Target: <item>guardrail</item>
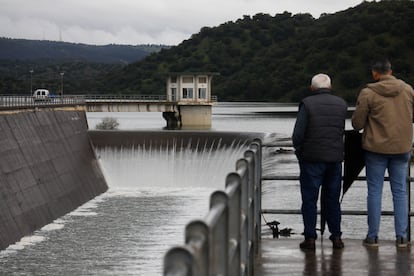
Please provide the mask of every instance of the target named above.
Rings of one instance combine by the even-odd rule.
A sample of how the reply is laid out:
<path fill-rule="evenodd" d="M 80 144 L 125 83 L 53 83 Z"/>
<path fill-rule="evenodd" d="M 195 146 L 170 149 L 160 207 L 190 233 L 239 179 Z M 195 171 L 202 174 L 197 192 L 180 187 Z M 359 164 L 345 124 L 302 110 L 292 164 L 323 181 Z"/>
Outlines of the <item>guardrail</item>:
<path fill-rule="evenodd" d="M 83 96 L 79 95 L 70 95 L 49 97 L 44 99 L 36 99 L 30 96 L 3 95 L 0 95 L 0 110 L 14 109 L 19 108 L 24 108 L 52 106 L 82 105 L 85 104 L 85 100 Z"/>
<path fill-rule="evenodd" d="M 411 219 L 414 215 L 414 212 L 411 211 L 411 184 L 414 180 L 411 176 L 411 170 L 409 165 L 408 167 L 406 180 L 407 190 L 408 216 L 408 222 L 407 237 L 410 242 L 411 240 Z M 260 211 L 264 214 L 280 214 L 297 215 L 301 215 L 302 211 L 298 209 L 263 209 Z M 299 176 L 292 176 L 276 175 L 274 176 L 268 176 L 262 177 L 261 181 L 300 181 Z M 367 216 L 369 212 L 360 210 L 343 210 L 342 208 L 341 213 L 342 215 Z M 274 145 L 262 145 L 262 147 L 293 147 L 292 143 L 281 143 Z M 381 211 L 381 216 L 394 216 L 394 211 Z M 355 180 L 359 181 L 366 180 L 366 176 L 358 176 Z M 390 179 L 387 175 L 385 178 L 384 176 L 384 181 L 390 181 Z M 320 214 L 320 211 L 317 212 Z"/>
<path fill-rule="evenodd" d="M 228 174 L 226 178 L 224 191 L 215 191 L 210 197 L 210 210 L 204 219 L 190 222 L 185 229 L 185 245 L 171 248 L 164 257 L 164 276 L 184 276 L 231 275 L 254 275 L 254 260 L 259 252 L 261 214 L 285 214 L 300 215 L 302 210 L 272 209 L 261 209 L 261 181 L 273 180 L 288 180 L 299 181 L 299 176 L 280 176 L 261 177 L 261 162 L 262 158 L 261 147 L 292 147 L 292 144 L 262 145 L 260 140 L 255 140 L 245 153 L 243 158 L 236 162 L 236 172 Z M 410 184 L 414 180 L 410 175 L 410 169 L 407 173 L 407 184 L 408 202 L 412 201 Z M 366 211 L 341 210 L 343 215 L 367 215 Z M 389 211 L 382 211 L 381 215 L 392 216 L 395 212 Z M 413 214 L 409 204 L 409 222 Z M 411 240 L 411 228 L 409 223 L 408 236 Z M 365 180 L 367 177 L 359 177 L 355 180 Z M 384 181 L 390 181 L 387 176 Z"/>
<path fill-rule="evenodd" d="M 139 102 L 172 102 L 174 103 L 178 101 L 173 100 L 169 100 L 166 95 L 85 95 L 85 98 L 87 102 L 107 102 L 105 101 L 112 102 L 134 101 Z M 217 102 L 217 96 L 211 96 L 211 100 L 206 102 Z M 198 102 L 204 102 L 201 98 Z"/>
<path fill-rule="evenodd" d="M 178 276 L 182 275 L 189 276 L 228 275 L 254 275 L 254 260 L 259 251 L 261 219 L 261 141 L 256 139 L 245 152 L 243 157 L 236 162 L 236 171 L 228 174 L 226 178 L 224 191 L 215 191 L 210 197 L 210 210 L 204 219 L 190 222 L 185 229 L 185 245 L 171 248 L 164 257 L 164 276 Z"/>
<path fill-rule="evenodd" d="M 36 99 L 32 96 L 10 95 L 0 95 L 0 109 L 25 108 L 30 107 L 43 106 L 66 105 L 75 105 L 91 103 L 114 102 L 114 103 L 127 102 L 168 102 L 175 103 L 175 101 L 168 101 L 166 95 L 69 95 L 48 97 L 44 99 Z M 217 96 L 211 96 L 211 100 L 208 102 L 217 102 Z"/>
<path fill-rule="evenodd" d="M 85 100 L 88 102 L 101 101 L 99 102 L 106 101 L 110 102 L 119 101 L 132 101 L 155 102 L 166 101 L 167 99 L 166 95 L 85 95 Z"/>

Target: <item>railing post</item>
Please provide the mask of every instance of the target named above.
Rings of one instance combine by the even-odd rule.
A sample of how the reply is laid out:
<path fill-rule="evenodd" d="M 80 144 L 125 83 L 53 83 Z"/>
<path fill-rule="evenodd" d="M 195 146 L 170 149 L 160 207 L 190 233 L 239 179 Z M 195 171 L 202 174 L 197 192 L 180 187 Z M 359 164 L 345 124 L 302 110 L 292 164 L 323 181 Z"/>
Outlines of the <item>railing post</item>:
<path fill-rule="evenodd" d="M 211 195 L 210 204 L 210 210 L 214 210 L 214 208 L 217 208 L 216 219 L 219 219 L 211 225 L 210 244 L 211 249 L 210 252 L 210 259 L 212 264 L 211 271 L 212 275 L 222 275 L 224 276 L 229 275 L 228 267 L 229 245 L 229 228 L 228 203 L 228 197 L 226 193 L 222 191 L 216 191 Z M 221 208 L 225 208 L 221 210 Z"/>
<path fill-rule="evenodd" d="M 249 231 L 249 269 L 249 275 L 254 275 L 254 263 L 257 244 L 256 243 L 256 230 L 255 223 L 256 225 L 255 206 L 256 202 L 255 201 L 255 164 L 254 153 L 251 149 L 244 152 L 245 159 L 247 162 L 247 171 L 248 193 L 249 198 L 248 203 L 248 212 L 249 220 L 248 218 L 249 223 L 248 224 L 249 228 L 248 233 Z"/>
<path fill-rule="evenodd" d="M 256 167 L 257 173 L 256 175 L 257 193 L 256 195 L 258 199 L 257 212 L 256 214 L 257 218 L 257 222 L 259 227 L 258 240 L 259 242 L 261 239 L 261 221 L 262 215 L 261 217 L 262 203 L 262 144 L 261 140 L 257 139 L 256 138 L 254 142 L 257 147 L 258 147 L 256 156 L 258 161 L 257 160 Z"/>
<path fill-rule="evenodd" d="M 228 206 L 229 210 L 229 263 L 229 275 L 241 276 L 241 229 L 242 221 L 241 198 L 241 180 L 239 175 L 235 173 L 229 173 L 226 178 L 226 191 L 229 195 L 229 202 Z"/>
<path fill-rule="evenodd" d="M 194 258 L 190 251 L 185 247 L 174 247 L 169 250 L 166 254 L 164 258 L 164 271 L 163 276 L 195 276 L 194 272 L 192 268 L 194 263 Z"/>
<path fill-rule="evenodd" d="M 256 242 L 255 239 L 256 236 L 255 231 L 255 203 L 254 199 L 255 189 L 255 181 L 254 172 L 255 168 L 254 159 L 254 154 L 251 150 L 247 150 L 244 155 L 247 161 L 247 165 L 248 171 L 247 169 L 248 189 L 248 193 L 249 199 L 248 203 L 249 229 L 249 260 L 250 266 L 249 275 L 254 275 L 254 266 Z"/>
<path fill-rule="evenodd" d="M 185 243 L 191 248 L 194 255 L 193 263 L 193 270 L 194 276 L 209 276 L 210 248 L 210 242 L 209 229 L 205 222 L 200 220 L 196 220 L 191 222 L 186 226 L 185 233 Z"/>
<path fill-rule="evenodd" d="M 242 219 L 243 219 L 241 227 L 241 244 L 242 248 L 241 252 L 241 256 L 243 268 L 242 275 L 252 275 L 252 269 L 251 257 L 250 255 L 252 242 L 251 239 L 251 226 L 250 228 L 252 218 L 250 214 L 250 206 L 251 202 L 249 194 L 249 176 L 248 163 L 246 159 L 239 159 L 236 163 L 236 170 L 239 174 L 241 178 L 242 196 Z"/>
<path fill-rule="evenodd" d="M 254 202 L 254 218 L 255 224 L 254 228 L 255 232 L 255 239 L 254 237 L 255 245 L 255 254 L 257 255 L 259 252 L 259 246 L 261 238 L 261 173 L 262 168 L 261 165 L 262 158 L 261 149 L 261 139 L 255 139 L 253 143 L 250 144 L 251 151 L 246 151 L 246 156 L 251 155 L 254 161 L 253 170 L 254 174 L 253 178 L 254 192 L 253 196 Z"/>

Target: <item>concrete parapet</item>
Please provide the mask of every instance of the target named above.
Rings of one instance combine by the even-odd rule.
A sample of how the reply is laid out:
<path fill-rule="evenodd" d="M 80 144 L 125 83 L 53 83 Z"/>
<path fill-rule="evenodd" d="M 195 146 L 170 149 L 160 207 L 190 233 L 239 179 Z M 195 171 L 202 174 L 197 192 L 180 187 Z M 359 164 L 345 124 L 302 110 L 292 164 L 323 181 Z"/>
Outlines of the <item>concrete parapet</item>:
<path fill-rule="evenodd" d="M 170 146 L 175 143 L 178 148 L 187 148 L 190 146 L 194 148 L 210 148 L 219 144 L 229 146 L 233 144 L 244 143 L 248 143 L 252 141 L 256 138 L 262 138 L 264 134 L 262 133 L 250 132 L 225 132 L 221 131 L 185 130 L 151 131 L 142 130 L 138 131 L 117 131 L 95 130 L 89 130 L 90 139 L 95 148 L 108 146 L 121 148 L 124 147 L 133 147 L 139 145 L 155 148 L 161 148 Z"/>
<path fill-rule="evenodd" d="M 88 137 L 86 116 L 83 108 L 58 108 L 31 109 L 0 113 L 0 251 L 15 242 L 59 217 L 75 209 L 84 203 L 107 190 L 108 188 Z"/>
<path fill-rule="evenodd" d="M 102 101 L 88 101 L 86 107 L 88 112 L 172 112 L 176 111 L 176 104 L 171 102 L 143 102 L 125 101 L 119 100 L 121 101 L 111 100 L 106 101 L 100 100 Z"/>

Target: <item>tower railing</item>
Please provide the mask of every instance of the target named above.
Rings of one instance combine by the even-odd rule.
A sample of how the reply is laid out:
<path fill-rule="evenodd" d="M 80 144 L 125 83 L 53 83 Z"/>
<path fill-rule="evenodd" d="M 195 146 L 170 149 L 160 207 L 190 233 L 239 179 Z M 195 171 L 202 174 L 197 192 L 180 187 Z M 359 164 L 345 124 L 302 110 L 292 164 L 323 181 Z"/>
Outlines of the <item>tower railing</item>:
<path fill-rule="evenodd" d="M 227 275 L 254 275 L 254 259 L 259 252 L 261 220 L 261 141 L 257 139 L 251 143 L 241 159 L 236 162 L 236 168 L 234 172 L 228 174 L 225 180 L 225 189 L 213 192 L 210 198 L 210 208 L 204 219 L 191 221 L 185 228 L 185 245 L 171 248 L 164 257 L 164 275 L 173 276 L 184 275 L 188 276 Z"/>

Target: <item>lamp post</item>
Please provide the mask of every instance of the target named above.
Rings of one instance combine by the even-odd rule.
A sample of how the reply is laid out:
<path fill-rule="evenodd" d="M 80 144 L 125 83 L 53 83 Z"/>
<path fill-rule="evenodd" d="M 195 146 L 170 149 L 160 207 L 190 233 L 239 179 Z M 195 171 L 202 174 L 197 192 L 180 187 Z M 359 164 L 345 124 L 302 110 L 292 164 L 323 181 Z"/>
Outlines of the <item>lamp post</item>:
<path fill-rule="evenodd" d="M 61 77 L 61 96 L 63 99 L 63 80 L 64 72 L 62 72 L 60 73 Z"/>
<path fill-rule="evenodd" d="M 30 90 L 31 96 L 33 92 L 32 89 L 32 75 L 34 71 L 33 69 L 30 69 L 29 73 L 30 71 Z"/>

